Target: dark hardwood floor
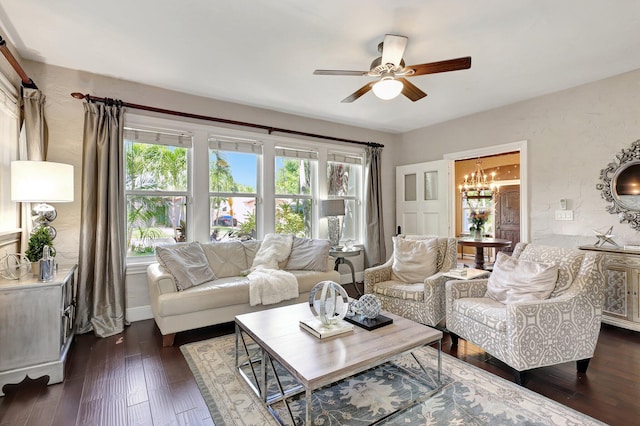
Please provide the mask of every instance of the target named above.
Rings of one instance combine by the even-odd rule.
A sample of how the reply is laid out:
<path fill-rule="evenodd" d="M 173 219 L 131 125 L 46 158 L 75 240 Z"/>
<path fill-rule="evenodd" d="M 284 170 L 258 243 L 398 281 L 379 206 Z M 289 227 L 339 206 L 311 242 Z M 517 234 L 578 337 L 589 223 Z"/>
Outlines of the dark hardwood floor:
<path fill-rule="evenodd" d="M 213 424 L 206 406 L 179 348 L 181 344 L 205 339 L 233 332 L 232 323 L 178 334 L 174 347 L 162 348 L 160 333 L 152 319 L 134 323 L 121 334 L 103 339 L 96 338 L 91 334 L 76 336 L 67 364 L 65 382 L 46 387 L 46 379 L 27 380 L 17 385 L 4 386 L 5 397 L 0 397 L 0 426 L 35 425 L 186 425 Z M 526 388 L 612 425 L 637 425 L 640 418 L 640 333 L 603 324 L 595 355 L 586 374 L 576 374 L 575 362 L 537 369 L 528 373 Z M 471 364 L 510 380 L 513 376 L 509 368 L 473 345 L 461 340 L 457 348 L 451 348 L 450 338 L 445 335 L 443 350 Z"/>

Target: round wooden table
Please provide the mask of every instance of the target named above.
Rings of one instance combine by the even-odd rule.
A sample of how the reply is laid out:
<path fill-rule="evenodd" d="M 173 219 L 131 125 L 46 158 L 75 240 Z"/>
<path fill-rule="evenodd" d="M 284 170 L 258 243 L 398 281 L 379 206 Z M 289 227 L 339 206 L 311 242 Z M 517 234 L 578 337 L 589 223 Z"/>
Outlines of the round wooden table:
<path fill-rule="evenodd" d="M 503 248 L 511 246 L 512 242 L 508 240 L 504 239 L 488 238 L 477 239 L 471 238 L 458 238 L 458 244 L 463 247 L 466 246 L 476 247 L 475 261 L 474 268 L 479 269 L 485 269 L 484 264 L 484 248 L 487 247 Z"/>

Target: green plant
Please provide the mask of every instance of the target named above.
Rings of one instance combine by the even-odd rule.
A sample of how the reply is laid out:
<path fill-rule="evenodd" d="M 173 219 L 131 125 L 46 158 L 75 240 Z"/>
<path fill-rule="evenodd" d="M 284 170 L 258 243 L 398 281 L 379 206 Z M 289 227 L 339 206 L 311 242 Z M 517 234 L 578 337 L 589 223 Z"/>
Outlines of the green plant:
<path fill-rule="evenodd" d="M 28 247 L 25 254 L 28 259 L 32 262 L 36 262 L 41 259 L 44 246 L 49 246 L 51 256 L 55 256 L 55 250 L 53 247 L 53 239 L 48 227 L 40 226 L 33 230 L 28 242 Z"/>

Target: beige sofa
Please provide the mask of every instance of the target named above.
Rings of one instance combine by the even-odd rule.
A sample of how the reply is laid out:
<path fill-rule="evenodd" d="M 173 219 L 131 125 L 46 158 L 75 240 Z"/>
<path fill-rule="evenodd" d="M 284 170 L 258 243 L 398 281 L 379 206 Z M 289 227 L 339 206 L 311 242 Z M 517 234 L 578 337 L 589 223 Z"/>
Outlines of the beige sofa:
<path fill-rule="evenodd" d="M 308 301 L 310 291 L 317 282 L 328 280 L 339 282 L 339 273 L 333 270 L 334 260 L 326 254 L 326 265 L 325 270 L 287 270 L 287 260 L 279 263 L 280 269 L 286 270 L 294 275 L 298 281 L 299 296 L 276 304 L 249 306 L 249 279 L 242 273 L 251 267 L 255 256 L 262 241 L 235 241 L 200 244 L 205 254 L 210 267 L 214 271 L 216 279 L 179 291 L 174 276 L 158 262 L 148 266 L 147 275 L 152 309 L 155 321 L 163 336 L 163 346 L 171 346 L 177 332 L 233 321 L 236 315 L 251 312 Z"/>

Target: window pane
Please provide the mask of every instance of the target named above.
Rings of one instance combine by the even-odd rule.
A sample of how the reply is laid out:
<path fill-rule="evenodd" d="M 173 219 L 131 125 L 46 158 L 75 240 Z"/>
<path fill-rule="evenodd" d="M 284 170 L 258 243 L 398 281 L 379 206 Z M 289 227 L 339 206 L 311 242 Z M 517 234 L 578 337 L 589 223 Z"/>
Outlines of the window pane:
<path fill-rule="evenodd" d="M 150 196 L 128 195 L 126 199 L 127 207 L 127 251 L 129 256 L 147 256 L 155 254 L 155 245 L 186 241 L 186 197 L 162 196 Z"/>
<path fill-rule="evenodd" d="M 256 197 L 220 197 L 210 196 L 211 226 L 210 241 L 218 241 L 232 239 L 256 239 Z"/>
<path fill-rule="evenodd" d="M 187 175 L 187 148 L 159 145 L 136 142 L 127 140 L 125 144 L 126 160 L 126 179 L 125 186 L 126 190 L 186 191 L 188 182 Z"/>
<path fill-rule="evenodd" d="M 284 234 L 290 233 L 300 237 L 304 237 L 311 238 L 311 209 L 312 203 L 310 199 L 276 199 L 276 210 L 275 214 L 276 220 L 275 228 L 277 233 Z"/>
<path fill-rule="evenodd" d="M 209 187 L 212 192 L 237 193 L 256 193 L 257 175 L 257 164 L 258 158 L 257 154 L 209 149 L 209 165 L 210 183 Z"/>
<path fill-rule="evenodd" d="M 345 215 L 343 219 L 341 241 L 351 240 L 358 241 L 357 222 L 356 200 L 345 200 L 345 206 L 346 210 Z"/>
<path fill-rule="evenodd" d="M 311 194 L 311 161 L 307 159 L 294 159 L 282 157 L 276 157 L 276 166 L 275 171 L 276 183 L 275 181 L 276 194 L 289 195 L 307 195 Z"/>
<path fill-rule="evenodd" d="M 327 167 L 328 189 L 328 196 L 342 197 L 344 196 L 355 197 L 358 195 L 358 177 L 361 172 L 361 165 L 348 164 L 335 162 L 328 162 Z"/>

